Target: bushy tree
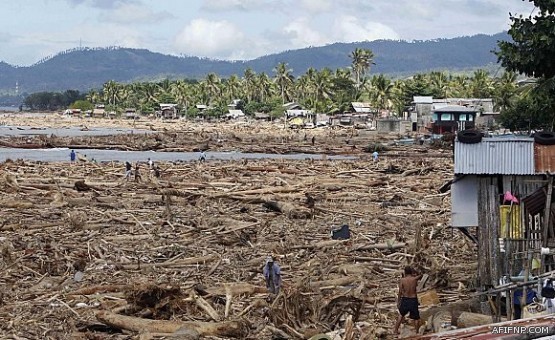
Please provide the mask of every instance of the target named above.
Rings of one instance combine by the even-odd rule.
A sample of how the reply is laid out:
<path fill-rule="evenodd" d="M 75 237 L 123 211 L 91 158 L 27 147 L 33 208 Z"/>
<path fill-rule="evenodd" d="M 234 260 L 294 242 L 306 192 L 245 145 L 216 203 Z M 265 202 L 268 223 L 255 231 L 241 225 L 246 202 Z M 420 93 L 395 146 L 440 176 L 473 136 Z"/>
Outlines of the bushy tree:
<path fill-rule="evenodd" d="M 512 24 L 509 33 L 513 41 L 499 41 L 500 50 L 496 52 L 501 63 L 506 69 L 533 77 L 539 78 L 536 88 L 528 93 L 526 97 L 520 100 L 515 107 L 520 107 L 523 111 L 513 110 L 508 110 L 502 120 L 511 121 L 511 125 L 516 129 L 540 127 L 553 130 L 555 120 L 555 73 L 555 16 L 555 0 L 527 0 L 537 6 L 532 14 L 527 17 L 511 15 Z"/>

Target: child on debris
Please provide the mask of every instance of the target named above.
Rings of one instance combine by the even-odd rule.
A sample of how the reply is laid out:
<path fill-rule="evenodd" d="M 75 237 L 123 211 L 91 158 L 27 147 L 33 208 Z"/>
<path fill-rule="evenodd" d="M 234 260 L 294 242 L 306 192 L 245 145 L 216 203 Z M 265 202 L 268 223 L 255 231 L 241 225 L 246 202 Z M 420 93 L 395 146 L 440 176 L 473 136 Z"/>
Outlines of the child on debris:
<path fill-rule="evenodd" d="M 280 268 L 278 264 L 274 262 L 273 256 L 267 256 L 263 270 L 263 274 L 265 278 L 266 285 L 270 293 L 274 294 L 278 294 L 280 289 L 281 283 L 281 272 Z"/>
<path fill-rule="evenodd" d="M 418 308 L 417 287 L 418 281 L 422 276 L 417 274 L 410 266 L 406 266 L 404 270 L 404 277 L 399 281 L 398 304 L 399 315 L 395 325 L 394 334 L 399 334 L 399 328 L 401 324 L 405 319 L 405 317 L 408 313 L 410 319 L 414 320 L 414 325 L 417 334 L 420 327 L 420 316 Z"/>

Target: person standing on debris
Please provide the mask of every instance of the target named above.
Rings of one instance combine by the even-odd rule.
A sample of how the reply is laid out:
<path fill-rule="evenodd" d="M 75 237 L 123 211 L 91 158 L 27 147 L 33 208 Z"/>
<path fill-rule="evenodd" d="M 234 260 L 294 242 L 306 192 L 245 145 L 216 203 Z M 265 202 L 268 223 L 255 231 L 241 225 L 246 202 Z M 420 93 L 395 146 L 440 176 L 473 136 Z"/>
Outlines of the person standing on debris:
<path fill-rule="evenodd" d="M 274 262 L 273 256 L 267 256 L 263 270 L 263 274 L 265 278 L 267 288 L 271 294 L 278 294 L 281 286 L 281 272 L 280 268 L 278 264 Z"/>
<path fill-rule="evenodd" d="M 70 160 L 71 162 L 75 162 L 76 160 L 76 154 L 74 150 L 71 150 L 70 156 Z"/>
<path fill-rule="evenodd" d="M 372 154 L 372 155 L 374 162 L 377 162 L 378 160 L 379 153 L 376 151 L 375 150 Z"/>
<path fill-rule="evenodd" d="M 206 155 L 204 151 L 201 151 L 200 153 L 199 162 L 205 162 L 206 160 Z"/>
<path fill-rule="evenodd" d="M 394 334 L 399 334 L 399 328 L 401 324 L 405 319 L 405 317 L 408 313 L 410 319 L 414 320 L 415 331 L 418 333 L 420 325 L 420 316 L 418 307 L 417 288 L 418 281 L 422 276 L 417 274 L 410 266 L 406 266 L 404 270 L 404 277 L 399 281 L 398 304 L 399 315 L 395 325 Z"/>
<path fill-rule="evenodd" d="M 138 161 L 136 162 L 135 171 L 135 182 L 139 182 L 141 181 L 141 177 L 139 171 L 139 167 L 140 165 Z"/>
<path fill-rule="evenodd" d="M 125 166 L 126 172 L 125 177 L 128 182 L 130 178 L 132 173 L 132 166 L 130 162 L 128 161 L 126 161 Z"/>
<path fill-rule="evenodd" d="M 150 170 L 152 170 L 154 167 L 154 162 L 149 158 L 148 157 L 147 163 Z"/>

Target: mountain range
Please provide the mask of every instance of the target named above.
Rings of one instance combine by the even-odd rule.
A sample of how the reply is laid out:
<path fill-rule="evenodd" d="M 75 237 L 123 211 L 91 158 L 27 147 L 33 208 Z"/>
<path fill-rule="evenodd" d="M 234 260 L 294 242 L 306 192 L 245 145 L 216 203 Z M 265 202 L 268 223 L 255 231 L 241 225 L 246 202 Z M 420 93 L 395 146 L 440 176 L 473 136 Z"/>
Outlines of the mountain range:
<path fill-rule="evenodd" d="M 63 91 L 70 89 L 85 91 L 95 88 L 101 88 L 104 83 L 110 80 L 121 82 L 143 81 L 181 78 L 201 79 L 211 72 L 225 78 L 233 74 L 241 76 L 248 67 L 252 68 L 256 73 L 265 72 L 271 76 L 278 63 L 285 62 L 296 77 L 302 74 L 309 68 L 321 69 L 327 67 L 333 70 L 350 66 L 351 62 L 350 53 L 357 48 L 370 49 L 374 54 L 374 63 L 371 67 L 370 74 L 382 73 L 393 77 L 403 76 L 435 70 L 457 72 L 490 67 L 496 67 L 497 57 L 491 52 L 496 49 L 498 41 L 511 39 L 506 32 L 493 35 L 479 35 L 446 39 L 407 42 L 386 40 L 352 43 L 337 43 L 324 46 L 291 50 L 269 55 L 246 61 L 226 61 L 188 56 L 173 56 L 152 52 L 145 49 L 116 48 L 81 48 L 65 51 L 40 61 L 31 66 L 19 67 L 0 62 L 0 94 L 14 94 L 17 82 L 19 93 L 31 93 L 41 91 Z"/>

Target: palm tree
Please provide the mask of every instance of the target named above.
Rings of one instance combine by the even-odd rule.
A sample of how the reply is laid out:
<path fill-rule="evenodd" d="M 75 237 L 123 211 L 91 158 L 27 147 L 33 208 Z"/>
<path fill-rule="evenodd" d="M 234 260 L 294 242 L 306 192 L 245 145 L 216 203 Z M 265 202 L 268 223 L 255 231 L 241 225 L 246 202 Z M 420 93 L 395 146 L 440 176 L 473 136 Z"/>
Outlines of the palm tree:
<path fill-rule="evenodd" d="M 110 105 L 116 105 L 119 98 L 118 99 L 119 89 L 119 84 L 112 80 L 110 80 L 103 85 L 103 92 L 104 100 Z"/>
<path fill-rule="evenodd" d="M 253 101 L 251 100 L 255 97 L 256 85 L 256 74 L 249 66 L 244 72 L 244 73 L 242 81 L 243 86 L 243 90 L 246 96 L 248 102 Z"/>
<path fill-rule="evenodd" d="M 228 79 L 223 82 L 223 94 L 225 98 L 226 99 L 230 102 L 235 99 L 242 98 L 241 91 L 241 82 L 237 75 L 231 75 Z"/>
<path fill-rule="evenodd" d="M 471 90 L 471 95 L 475 98 L 490 98 L 494 90 L 493 81 L 489 76 L 488 72 L 482 69 L 480 69 L 475 71 L 473 77 L 472 77 L 470 86 Z"/>
<path fill-rule="evenodd" d="M 263 103 L 272 96 L 273 92 L 273 84 L 269 77 L 266 73 L 263 72 L 258 75 L 257 81 L 258 95 L 258 101 Z"/>
<path fill-rule="evenodd" d="M 214 73 L 209 73 L 204 81 L 203 81 L 206 92 L 208 96 L 208 104 L 209 104 L 218 99 L 221 94 L 221 81 L 219 77 Z"/>
<path fill-rule="evenodd" d="M 391 104 L 390 99 L 392 95 L 393 85 L 390 79 L 386 78 L 382 73 L 378 76 L 374 76 L 371 81 L 371 89 L 370 96 L 379 110 L 386 109 L 390 108 Z"/>
<path fill-rule="evenodd" d="M 501 78 L 496 81 L 494 95 L 495 103 L 495 107 L 502 112 L 513 106 L 513 104 L 516 98 L 517 87 L 516 82 L 517 75 L 513 72 L 504 72 Z"/>
<path fill-rule="evenodd" d="M 449 79 L 447 75 L 443 72 L 432 72 L 428 75 L 430 80 L 434 98 L 447 98 L 449 90 Z"/>
<path fill-rule="evenodd" d="M 292 74 L 291 75 L 292 70 L 288 68 L 288 64 L 281 62 L 274 69 L 275 74 L 274 83 L 278 86 L 282 100 L 282 103 L 285 104 L 286 100 L 289 101 L 291 97 L 291 90 L 294 82 L 294 78 Z"/>
<path fill-rule="evenodd" d="M 361 81 L 364 76 L 370 69 L 370 65 L 374 64 L 373 60 L 374 56 L 373 52 L 369 49 L 364 49 L 356 48 L 349 56 L 352 61 L 352 69 L 355 79 L 355 83 L 358 90 L 361 85 Z"/>

